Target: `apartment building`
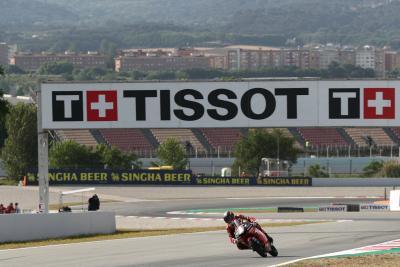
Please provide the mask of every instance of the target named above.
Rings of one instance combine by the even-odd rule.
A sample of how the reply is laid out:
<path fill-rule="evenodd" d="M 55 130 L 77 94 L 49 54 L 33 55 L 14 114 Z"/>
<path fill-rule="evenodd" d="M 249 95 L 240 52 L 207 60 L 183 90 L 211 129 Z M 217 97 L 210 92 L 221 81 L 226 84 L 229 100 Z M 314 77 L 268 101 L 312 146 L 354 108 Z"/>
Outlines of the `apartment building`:
<path fill-rule="evenodd" d="M 319 54 L 310 49 L 279 49 L 275 48 L 250 50 L 251 49 L 242 49 L 238 48 L 228 50 L 227 55 L 227 66 L 229 70 L 234 70 L 247 69 L 254 70 L 265 67 L 273 67 L 294 66 L 302 69 L 317 68 L 319 67 Z"/>
<path fill-rule="evenodd" d="M 99 54 L 96 52 L 89 52 L 86 54 L 80 54 L 68 52 L 61 54 L 43 52 L 41 53 L 20 53 L 13 56 L 10 63 L 11 65 L 15 65 L 22 69 L 26 71 L 35 71 L 39 69 L 43 64 L 54 62 L 67 62 L 72 63 L 73 67 L 78 69 L 93 68 L 106 68 L 106 56 Z"/>
<path fill-rule="evenodd" d="M 366 45 L 366 46 L 361 47 L 356 50 L 356 60 L 355 64 L 363 68 L 369 68 L 374 69 L 378 76 L 384 76 L 385 72 L 385 54 L 384 50 L 371 46 Z"/>
<path fill-rule="evenodd" d="M 277 67 L 282 65 L 282 61 L 293 62 L 292 54 L 286 54 L 287 58 L 282 54 L 281 49 L 273 48 L 261 48 L 227 48 L 227 68 L 230 70 L 241 70 L 245 69 L 254 70 L 264 67 Z"/>
<path fill-rule="evenodd" d="M 385 71 L 392 71 L 396 69 L 400 69 L 400 56 L 397 52 L 393 51 L 385 51 Z"/>
<path fill-rule="evenodd" d="M 327 69 L 332 62 L 340 62 L 339 53 L 339 49 L 336 47 L 332 45 L 328 45 L 318 49 L 320 55 L 319 56 L 319 68 L 322 69 Z"/>
<path fill-rule="evenodd" d="M 147 55 L 130 55 L 120 56 L 115 59 L 115 69 L 117 72 L 138 70 L 141 71 L 172 71 L 188 69 L 206 69 L 210 68 L 210 62 L 209 58 L 202 56 L 167 56 L 163 55 L 159 56 L 146 54 Z"/>
<path fill-rule="evenodd" d="M 345 47 L 339 50 L 339 63 L 344 64 L 356 65 L 356 54 L 354 49 L 350 47 Z"/>
<path fill-rule="evenodd" d="M 9 63 L 9 48 L 7 44 L 5 43 L 0 43 L 0 65 L 8 65 Z"/>

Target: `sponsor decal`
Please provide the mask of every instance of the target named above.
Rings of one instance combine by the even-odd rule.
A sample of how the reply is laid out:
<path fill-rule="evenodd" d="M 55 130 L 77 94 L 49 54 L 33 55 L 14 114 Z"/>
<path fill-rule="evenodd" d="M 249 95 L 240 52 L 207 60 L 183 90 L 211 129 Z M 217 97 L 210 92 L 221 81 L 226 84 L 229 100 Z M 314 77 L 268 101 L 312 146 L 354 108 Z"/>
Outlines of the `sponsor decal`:
<path fill-rule="evenodd" d="M 394 88 L 364 88 L 364 119 L 395 119 L 395 92 Z"/>
<path fill-rule="evenodd" d="M 366 88 L 362 89 L 358 88 L 345 89 L 335 88 L 331 88 L 329 91 L 329 119 L 360 119 L 360 89 L 363 93 L 363 102 L 364 110 L 363 108 L 364 119 L 395 119 L 395 88 Z"/>
<path fill-rule="evenodd" d="M 119 172 L 107 171 L 99 171 L 93 170 L 89 171 L 85 170 L 59 170 L 49 169 L 49 184 L 53 185 L 64 184 L 139 184 L 172 185 L 187 185 L 192 183 L 192 175 L 191 171 L 161 171 L 139 170 L 117 171 Z M 37 184 L 37 175 L 34 171 L 27 174 L 28 179 L 27 180 L 29 185 Z"/>
<path fill-rule="evenodd" d="M 258 178 L 257 180 L 257 184 L 260 185 L 281 186 L 312 186 L 312 178 L 308 177 L 265 177 L 263 178 Z"/>
<path fill-rule="evenodd" d="M 87 121 L 118 121 L 118 110 L 117 95 L 117 91 L 87 91 L 87 98 L 86 96 L 87 103 L 86 108 L 87 106 Z"/>
<path fill-rule="evenodd" d="M 54 91 L 56 92 L 52 92 L 52 104 L 53 110 L 52 108 L 53 121 L 83 121 L 83 93 L 74 91 L 64 91 L 60 92 Z"/>
<path fill-rule="evenodd" d="M 389 205 L 373 204 L 360 204 L 360 210 L 363 211 L 388 211 L 389 209 Z"/>
<path fill-rule="evenodd" d="M 360 116 L 360 89 L 329 89 L 329 119 L 358 119 Z"/>
<path fill-rule="evenodd" d="M 251 185 L 255 183 L 251 182 L 255 179 L 253 178 L 233 177 L 196 177 L 194 182 L 198 185 Z"/>
<path fill-rule="evenodd" d="M 323 206 L 318 208 L 319 212 L 346 212 L 347 210 L 347 206 L 343 205 L 337 205 L 333 206 Z"/>

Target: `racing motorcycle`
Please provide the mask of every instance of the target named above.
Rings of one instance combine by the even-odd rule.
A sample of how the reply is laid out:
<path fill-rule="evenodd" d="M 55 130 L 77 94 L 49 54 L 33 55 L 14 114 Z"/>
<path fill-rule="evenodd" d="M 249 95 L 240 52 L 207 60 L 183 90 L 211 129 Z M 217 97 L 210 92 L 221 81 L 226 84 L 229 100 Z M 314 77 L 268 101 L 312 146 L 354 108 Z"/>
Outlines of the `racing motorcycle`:
<path fill-rule="evenodd" d="M 278 256 L 278 252 L 274 245 L 270 243 L 265 234 L 256 227 L 254 222 L 241 222 L 235 221 L 235 224 L 237 224 L 235 231 L 235 238 L 236 242 L 244 245 L 256 252 L 262 257 L 267 257 L 268 252 L 273 257 Z"/>

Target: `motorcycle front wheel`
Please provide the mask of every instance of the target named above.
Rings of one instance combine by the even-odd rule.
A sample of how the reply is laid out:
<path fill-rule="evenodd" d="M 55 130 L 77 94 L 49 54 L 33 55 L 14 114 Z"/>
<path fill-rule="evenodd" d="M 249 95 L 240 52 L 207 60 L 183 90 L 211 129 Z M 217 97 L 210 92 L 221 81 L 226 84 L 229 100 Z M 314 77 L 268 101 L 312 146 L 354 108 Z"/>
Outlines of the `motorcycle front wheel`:
<path fill-rule="evenodd" d="M 271 251 L 269 253 L 271 256 L 276 257 L 278 256 L 278 252 L 274 245 L 271 245 Z"/>
<path fill-rule="evenodd" d="M 251 242 L 251 246 L 252 250 L 257 252 L 261 257 L 267 257 L 267 252 L 266 252 L 264 247 L 260 242 L 260 241 L 255 238 L 253 238 Z"/>

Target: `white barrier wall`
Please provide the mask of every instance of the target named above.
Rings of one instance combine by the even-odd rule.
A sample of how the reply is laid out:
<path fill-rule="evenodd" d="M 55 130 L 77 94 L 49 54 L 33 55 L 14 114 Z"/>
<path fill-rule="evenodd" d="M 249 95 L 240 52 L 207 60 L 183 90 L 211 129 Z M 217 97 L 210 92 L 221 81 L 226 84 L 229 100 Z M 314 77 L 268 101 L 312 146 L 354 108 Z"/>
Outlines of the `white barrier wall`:
<path fill-rule="evenodd" d="M 390 210 L 393 211 L 400 211 L 400 190 L 394 190 L 390 191 Z"/>
<path fill-rule="evenodd" d="M 23 241 L 65 237 L 78 235 L 101 234 L 106 234 L 116 232 L 115 214 L 112 212 L 93 212 L 75 213 L 65 212 L 67 213 L 43 214 L 8 214 L 0 215 L 0 242 Z"/>

